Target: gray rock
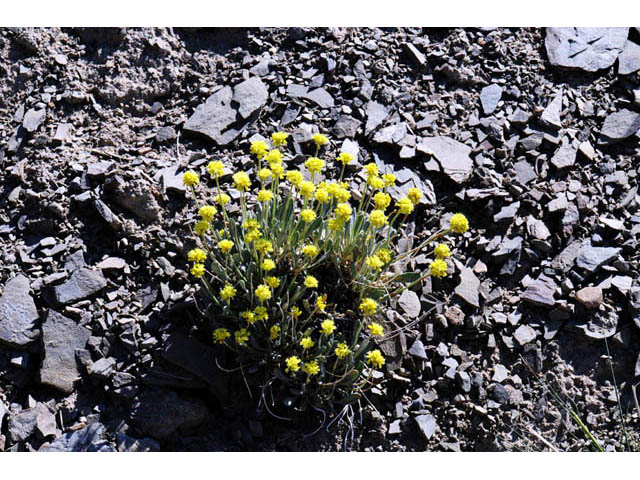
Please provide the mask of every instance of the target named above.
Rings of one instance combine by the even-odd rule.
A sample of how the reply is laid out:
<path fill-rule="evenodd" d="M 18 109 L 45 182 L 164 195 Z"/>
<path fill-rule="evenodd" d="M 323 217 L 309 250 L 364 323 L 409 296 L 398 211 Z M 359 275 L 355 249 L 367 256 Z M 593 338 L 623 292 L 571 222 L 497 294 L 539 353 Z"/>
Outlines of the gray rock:
<path fill-rule="evenodd" d="M 358 128 L 360 125 L 360 121 L 356 119 L 349 115 L 341 115 L 337 120 L 333 128 L 333 133 L 335 137 L 340 139 L 347 138 L 352 138 L 356 136 Z"/>
<path fill-rule="evenodd" d="M 471 379 L 469 375 L 466 371 L 458 371 L 456 375 L 456 379 L 460 387 L 463 392 L 468 393 L 471 391 Z"/>
<path fill-rule="evenodd" d="M 102 270 L 120 270 L 124 268 L 127 264 L 126 260 L 118 257 L 107 257 L 107 258 L 98 263 L 96 267 Z"/>
<path fill-rule="evenodd" d="M 38 338 L 40 332 L 34 328 L 39 317 L 34 301 L 30 294 L 30 284 L 28 279 L 24 276 L 20 274 L 7 282 L 0 300 L 0 341 L 15 347 L 21 348 L 26 346 Z"/>
<path fill-rule="evenodd" d="M 227 130 L 236 120 L 237 115 L 236 111 L 231 105 L 233 94 L 232 87 L 226 86 L 213 94 L 202 104 L 198 106 L 193 114 L 184 125 L 184 130 L 190 132 L 198 133 L 208 137 L 219 145 L 226 145 L 232 141 L 239 133 L 235 130 Z"/>
<path fill-rule="evenodd" d="M 80 376 L 76 362 L 75 349 L 84 349 L 90 335 L 89 330 L 76 324 L 76 322 L 50 309 L 43 325 L 43 337 L 44 357 L 40 371 L 40 380 L 42 384 L 53 387 L 67 394 L 73 392 L 73 384 Z"/>
<path fill-rule="evenodd" d="M 627 109 L 623 109 L 607 116 L 600 132 L 599 143 L 604 144 L 611 144 L 619 142 L 635 134 L 640 128 L 640 114 Z"/>
<path fill-rule="evenodd" d="M 475 275 L 472 269 L 463 268 L 460 274 L 460 282 L 455 289 L 455 294 L 461 298 L 470 305 L 476 308 L 479 308 L 479 296 L 480 280 Z"/>
<path fill-rule="evenodd" d="M 509 372 L 505 366 L 501 364 L 496 364 L 493 368 L 493 373 L 492 380 L 496 382 L 500 383 L 507 379 L 509 375 Z"/>
<path fill-rule="evenodd" d="M 412 43 L 403 43 L 403 48 L 415 65 L 419 68 L 423 68 L 427 65 L 427 61 L 425 55 Z"/>
<path fill-rule="evenodd" d="M 510 396 L 509 392 L 505 387 L 500 384 L 497 384 L 493 386 L 492 395 L 495 401 L 501 404 L 508 404 L 510 400 Z"/>
<path fill-rule="evenodd" d="M 95 294 L 107 286 L 107 282 L 101 271 L 98 271 L 87 268 L 82 268 L 73 272 L 70 278 L 64 283 L 58 286 L 54 287 L 54 295 L 58 304 L 65 305 L 84 299 Z"/>
<path fill-rule="evenodd" d="M 492 84 L 487 86 L 482 89 L 480 95 L 480 99 L 482 106 L 484 114 L 488 115 L 492 114 L 495 110 L 501 98 L 503 92 L 503 88 L 496 84 Z"/>
<path fill-rule="evenodd" d="M 234 86 L 232 100 L 238 104 L 238 112 L 243 119 L 247 119 L 256 111 L 260 109 L 266 104 L 268 97 L 268 90 L 266 86 L 259 77 L 252 77 Z"/>
<path fill-rule="evenodd" d="M 177 134 L 174 128 L 170 126 L 166 126 L 164 127 L 160 127 L 156 133 L 155 137 L 156 141 L 161 143 L 173 141 L 177 138 Z"/>
<path fill-rule="evenodd" d="M 542 220 L 537 219 L 529 214 L 526 221 L 526 226 L 528 234 L 533 238 L 539 240 L 547 240 L 551 235 L 550 231 Z"/>
<path fill-rule="evenodd" d="M 604 265 L 615 259 L 621 251 L 621 248 L 617 247 L 594 247 L 587 243 L 581 246 L 578 252 L 576 265 L 589 272 L 594 272 Z"/>
<path fill-rule="evenodd" d="M 629 28 L 572 28 L 546 28 L 545 45 L 548 57 L 552 65 L 570 68 L 576 68 L 591 72 L 610 67 L 623 50 L 627 40 Z"/>
<path fill-rule="evenodd" d="M 576 292 L 576 300 L 583 305 L 588 309 L 595 309 L 599 307 L 603 302 L 603 293 L 601 287 L 586 287 Z"/>
<path fill-rule="evenodd" d="M 401 122 L 396 124 L 388 126 L 382 129 L 375 134 L 373 138 L 373 142 L 380 144 L 397 144 L 405 138 L 407 134 L 407 128 L 405 122 Z"/>
<path fill-rule="evenodd" d="M 618 72 L 619 74 L 626 75 L 634 73 L 640 69 L 640 45 L 627 40 L 624 49 L 618 58 L 619 63 Z"/>
<path fill-rule="evenodd" d="M 431 439 L 434 434 L 436 430 L 437 425 L 435 419 L 432 415 L 427 414 L 425 415 L 420 415 L 415 418 L 416 423 L 419 431 L 422 436 L 427 442 Z"/>
<path fill-rule="evenodd" d="M 109 441 L 105 439 L 106 433 L 106 428 L 100 423 L 94 423 L 77 431 L 65 433 L 60 437 L 55 440 L 48 446 L 40 450 L 46 452 L 116 452 L 115 448 Z"/>
<path fill-rule="evenodd" d="M 73 129 L 73 125 L 69 123 L 62 123 L 57 126 L 55 134 L 53 140 L 61 142 L 65 142 L 71 138 L 71 133 Z"/>
<path fill-rule="evenodd" d="M 544 110 L 541 116 L 541 120 L 547 125 L 558 129 L 562 127 L 560 115 L 562 108 L 563 93 L 561 89 Z"/>
<path fill-rule="evenodd" d="M 428 359 L 424 345 L 424 344 L 417 338 L 408 351 L 408 353 L 417 358 L 422 360 L 426 360 Z"/>
<path fill-rule="evenodd" d="M 360 148 L 357 140 L 345 139 L 342 144 L 340 151 L 353 155 L 354 159 L 353 163 L 357 162 L 359 154 Z"/>
<path fill-rule="evenodd" d="M 45 415 L 50 413 L 47 407 L 43 403 L 38 403 L 35 407 L 23 410 L 17 413 L 9 415 L 7 425 L 8 437 L 11 442 L 14 443 L 26 441 L 35 431 L 39 414 L 40 415 Z"/>
<path fill-rule="evenodd" d="M 536 280 L 529 284 L 521 296 L 522 300 L 537 306 L 550 307 L 555 306 L 555 301 L 554 296 L 557 286 L 553 279 L 541 274 Z"/>
<path fill-rule="evenodd" d="M 323 88 L 318 88 L 300 96 L 314 102 L 321 108 L 332 108 L 334 105 L 334 101 L 332 96 Z"/>
<path fill-rule="evenodd" d="M 103 380 L 108 378 L 113 372 L 115 368 L 116 361 L 112 358 L 102 358 L 92 363 L 87 367 L 87 373 L 91 376 L 96 377 Z"/>
<path fill-rule="evenodd" d="M 494 215 L 494 222 L 498 223 L 502 221 L 510 221 L 515 218 L 520 207 L 520 202 L 514 202 L 514 203 L 504 206 L 498 213 Z"/>
<path fill-rule="evenodd" d="M 469 155 L 472 149 L 466 145 L 446 136 L 439 136 L 435 137 L 425 137 L 417 146 L 417 150 L 432 156 L 438 161 L 444 173 L 456 183 L 462 183 L 469 179 L 473 170 L 473 162 Z"/>
<path fill-rule="evenodd" d="M 421 309 L 421 305 L 420 300 L 418 296 L 414 291 L 408 289 L 404 290 L 398 300 L 399 305 L 407 315 L 410 318 L 416 318 L 420 313 Z"/>
<path fill-rule="evenodd" d="M 369 135 L 373 131 L 389 116 L 389 112 L 385 106 L 373 101 L 369 101 L 366 106 L 367 121 L 365 127 L 365 135 Z"/>
<path fill-rule="evenodd" d="M 22 125 L 23 128 L 30 133 L 32 133 L 36 131 L 44 121 L 46 117 L 46 109 L 40 109 L 39 110 L 33 109 L 29 109 L 25 114 L 23 118 Z"/>
<path fill-rule="evenodd" d="M 531 327 L 527 325 L 521 325 L 514 331 L 513 338 L 522 346 L 531 342 L 535 340 L 537 335 L 536 331 Z"/>
<path fill-rule="evenodd" d="M 640 328 L 640 286 L 633 286 L 629 291 L 629 300 L 631 315 L 634 322 L 637 327 Z"/>
<path fill-rule="evenodd" d="M 525 185 L 538 177 L 533 166 L 526 160 L 522 160 L 513 164 L 513 168 L 514 167 L 516 178 L 520 184 Z"/>
<path fill-rule="evenodd" d="M 158 442 L 150 438 L 137 439 L 129 436 L 123 433 L 118 433 L 116 438 L 118 451 L 123 452 L 159 452 L 161 448 Z"/>
<path fill-rule="evenodd" d="M 558 256 L 554 258 L 551 265 L 555 270 L 559 270 L 565 272 L 572 268 L 580 250 L 582 243 L 579 239 L 569 244 Z"/>
<path fill-rule="evenodd" d="M 151 222 L 156 220 L 160 217 L 161 209 L 157 199 L 159 195 L 154 186 L 145 181 L 141 178 L 136 178 L 126 182 L 119 180 L 114 180 L 105 183 L 105 188 L 113 192 L 113 200 L 120 206 L 135 215 L 143 221 Z"/>
<path fill-rule="evenodd" d="M 574 165 L 576 159 L 577 151 L 573 146 L 569 145 L 562 145 L 556 152 L 551 159 L 551 163 L 558 169 L 566 168 Z"/>
<path fill-rule="evenodd" d="M 53 436 L 57 434 L 57 428 L 55 415 L 45 406 L 42 404 L 38 404 L 44 407 L 39 409 L 36 419 L 36 430 L 42 438 Z"/>
<path fill-rule="evenodd" d="M 597 311 L 588 317 L 587 322 L 582 328 L 583 332 L 587 337 L 599 340 L 611 337 L 616 333 L 619 318 L 617 312 L 603 312 Z"/>

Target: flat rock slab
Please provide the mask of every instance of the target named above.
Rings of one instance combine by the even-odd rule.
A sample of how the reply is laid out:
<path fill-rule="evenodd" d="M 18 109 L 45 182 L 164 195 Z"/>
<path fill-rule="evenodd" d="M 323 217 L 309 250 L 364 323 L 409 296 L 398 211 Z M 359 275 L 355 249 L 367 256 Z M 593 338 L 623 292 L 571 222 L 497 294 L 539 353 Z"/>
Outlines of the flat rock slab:
<path fill-rule="evenodd" d="M 84 349 L 90 336 L 90 331 L 76 324 L 76 322 L 50 309 L 42 328 L 44 353 L 44 357 L 40 371 L 40 380 L 42 384 L 53 387 L 69 395 L 73 390 L 73 384 L 80 376 L 76 362 L 75 349 Z"/>
<path fill-rule="evenodd" d="M 485 87 L 481 90 L 480 97 L 481 104 L 485 115 L 489 115 L 493 113 L 502 97 L 503 89 L 502 87 L 496 84 L 492 84 Z"/>
<path fill-rule="evenodd" d="M 469 155 L 472 149 L 468 146 L 452 138 L 445 136 L 438 136 L 436 137 L 426 137 L 417 145 L 417 149 L 422 152 L 432 156 L 437 160 L 445 174 L 455 182 L 460 184 L 468 180 L 472 173 L 473 169 L 473 162 Z"/>
<path fill-rule="evenodd" d="M 24 275 L 19 275 L 8 281 L 0 298 L 0 341 L 15 347 L 21 348 L 26 346 L 38 338 L 40 332 L 34 328 L 39 317 L 34 301 L 30 294 L 30 284 L 28 279 Z"/>
<path fill-rule="evenodd" d="M 235 86 L 234 88 L 232 100 L 238 104 L 238 112 L 243 119 L 247 119 L 256 111 L 260 109 L 266 104 L 268 97 L 268 90 L 265 84 L 257 77 L 252 77 Z"/>
<path fill-rule="evenodd" d="M 558 129 L 562 127 L 561 116 L 563 97 L 563 92 L 561 89 L 554 97 L 544 110 L 541 117 L 542 122 L 551 127 Z"/>
<path fill-rule="evenodd" d="M 557 150 L 551 159 L 551 163 L 558 169 L 562 169 L 570 167 L 574 165 L 576 158 L 577 154 L 577 150 L 573 146 L 569 145 L 563 145 Z"/>
<path fill-rule="evenodd" d="M 403 292 L 398 300 L 399 305 L 409 318 L 416 318 L 420 314 L 421 308 L 421 304 L 418 295 L 413 291 L 408 289 Z"/>
<path fill-rule="evenodd" d="M 40 109 L 38 110 L 34 109 L 29 109 L 25 114 L 23 118 L 22 125 L 24 129 L 31 133 L 37 130 L 44 121 L 46 117 L 46 109 Z"/>
<path fill-rule="evenodd" d="M 640 114 L 630 110 L 623 109 L 607 116 L 600 132 L 599 144 L 611 144 L 619 142 L 635 134 L 640 128 Z"/>
<path fill-rule="evenodd" d="M 537 306 L 548 307 L 553 307 L 555 304 L 554 296 L 557 286 L 554 280 L 542 274 L 536 280 L 529 284 L 521 296 L 522 300 Z"/>
<path fill-rule="evenodd" d="M 40 450 L 46 452 L 114 452 L 118 450 L 106 439 L 106 429 L 102 423 L 94 423 L 77 431 L 65 433 L 60 437 L 55 440 L 48 446 Z"/>
<path fill-rule="evenodd" d="M 588 244 L 580 246 L 576 261 L 577 266 L 589 272 L 594 272 L 602 266 L 610 262 L 617 257 L 621 250 L 619 247 L 594 247 Z"/>
<path fill-rule="evenodd" d="M 528 325 L 521 325 L 514 331 L 513 338 L 522 346 L 531 342 L 536 339 L 537 333 L 533 328 Z"/>
<path fill-rule="evenodd" d="M 627 41 L 629 28 L 577 28 L 573 27 L 565 28 L 554 28 L 546 28 L 545 45 L 548 57 L 552 65 L 568 68 L 574 68 L 594 72 L 611 66 L 622 52 Z"/>
<path fill-rule="evenodd" d="M 38 422 L 38 417 L 42 418 L 46 416 L 51 416 L 51 413 L 44 404 L 40 403 L 35 406 L 35 407 L 23 410 L 17 413 L 9 415 L 7 425 L 8 434 L 9 438 L 12 443 L 22 442 L 28 439 L 35 432 Z"/>
<path fill-rule="evenodd" d="M 427 414 L 415 417 L 415 421 L 417 425 L 419 431 L 424 440 L 428 442 L 432 437 L 435 433 L 437 426 L 435 419 L 432 415 Z"/>
<path fill-rule="evenodd" d="M 384 120 L 388 117 L 389 113 L 388 109 L 383 105 L 373 101 L 367 102 L 366 108 L 367 120 L 365 126 L 365 135 L 367 135 L 377 128 Z"/>
<path fill-rule="evenodd" d="M 88 268 L 82 268 L 73 272 L 70 278 L 64 283 L 58 286 L 54 287 L 54 296 L 57 303 L 61 305 L 69 304 L 89 297 L 95 294 L 107 286 L 107 282 L 101 271 Z"/>
<path fill-rule="evenodd" d="M 477 278 L 472 269 L 463 268 L 460 274 L 460 282 L 455 289 L 455 294 L 461 298 L 467 303 L 475 308 L 479 308 L 479 294 L 480 280 Z"/>
<path fill-rule="evenodd" d="M 601 287 L 586 287 L 576 292 L 576 300 L 583 305 L 588 309 L 595 309 L 599 307 L 603 302 L 603 293 Z"/>
<path fill-rule="evenodd" d="M 640 45 L 630 41 L 627 41 L 624 48 L 623 52 L 619 55 L 618 60 L 619 62 L 618 73 L 622 75 L 626 75 L 634 73 L 640 69 Z"/>

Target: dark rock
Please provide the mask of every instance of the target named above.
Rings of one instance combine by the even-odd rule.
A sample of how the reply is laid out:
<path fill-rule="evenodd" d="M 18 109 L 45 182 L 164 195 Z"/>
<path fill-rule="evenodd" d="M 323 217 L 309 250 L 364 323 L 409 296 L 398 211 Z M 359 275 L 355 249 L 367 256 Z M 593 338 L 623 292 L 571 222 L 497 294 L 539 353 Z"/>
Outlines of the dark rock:
<path fill-rule="evenodd" d="M 494 384 L 492 392 L 493 399 L 497 402 L 501 404 L 508 404 L 510 400 L 510 395 L 508 391 L 505 387 L 500 384 Z"/>
<path fill-rule="evenodd" d="M 525 160 L 522 160 L 513 164 L 517 181 L 521 184 L 525 185 L 537 178 L 537 175 L 534 168 L 530 163 Z"/>
<path fill-rule="evenodd" d="M 159 443 L 150 438 L 137 439 L 129 436 L 123 433 L 118 433 L 116 438 L 117 440 L 117 449 L 121 452 L 159 452 L 161 448 Z"/>
<path fill-rule="evenodd" d="M 231 105 L 233 94 L 232 87 L 226 86 L 209 97 L 204 104 L 199 105 L 193 114 L 184 125 L 184 130 L 190 132 L 199 133 L 208 137 L 219 145 L 225 145 L 231 142 L 238 134 L 237 130 L 227 130 L 236 120 L 236 111 Z"/>
<path fill-rule="evenodd" d="M 65 393 L 71 393 L 73 389 L 73 383 L 80 376 L 76 362 L 75 349 L 84 349 L 91 333 L 85 328 L 77 325 L 76 322 L 50 309 L 43 325 L 43 335 L 44 357 L 40 371 L 40 380 L 42 384 L 56 388 Z"/>
<path fill-rule="evenodd" d="M 116 452 L 115 448 L 106 438 L 106 429 L 102 423 L 94 423 L 77 431 L 65 433 L 60 437 L 55 440 L 48 446 L 42 449 L 43 452 Z"/>
<path fill-rule="evenodd" d="M 470 305 L 476 308 L 479 308 L 479 295 L 480 281 L 474 274 L 472 269 L 463 268 L 460 274 L 460 282 L 455 289 L 455 294 L 457 295 Z"/>
<path fill-rule="evenodd" d="M 594 247 L 587 243 L 581 246 L 578 252 L 577 259 L 577 266 L 589 272 L 594 272 L 604 265 L 614 260 L 621 251 L 621 248 L 615 247 Z"/>
<path fill-rule="evenodd" d="M 105 188 L 113 193 L 113 198 L 118 205 L 132 213 L 142 220 L 150 222 L 157 220 L 160 216 L 161 209 L 157 200 L 159 193 L 147 182 L 140 178 L 136 178 L 127 182 L 115 180 L 105 183 Z"/>
<path fill-rule="evenodd" d="M 529 284 L 521 296 L 521 299 L 537 306 L 551 307 L 555 305 L 555 301 L 554 296 L 557 286 L 553 279 L 552 279 L 542 274 L 536 280 Z"/>
<path fill-rule="evenodd" d="M 26 441 L 35 431 L 37 424 L 38 416 L 51 415 L 51 413 L 45 405 L 39 402 L 35 407 L 24 410 L 14 414 L 9 414 L 7 425 L 8 437 L 11 442 L 14 443 Z"/>
<path fill-rule="evenodd" d="M 28 279 L 24 276 L 20 274 L 7 282 L 0 300 L 0 341 L 15 347 L 22 348 L 26 346 L 38 338 L 40 332 L 34 328 L 39 317 L 34 301 L 30 294 L 30 284 Z"/>
<path fill-rule="evenodd" d="M 640 329 L 640 287 L 636 286 L 629 289 L 629 301 L 632 318 L 636 326 Z"/>
<path fill-rule="evenodd" d="M 349 115 L 341 115 L 336 122 L 333 128 L 333 132 L 335 137 L 340 139 L 347 138 L 352 138 L 356 136 L 358 127 L 359 127 L 361 122 Z"/>
<path fill-rule="evenodd" d="M 607 116 L 600 132 L 599 144 L 611 144 L 619 142 L 635 134 L 640 128 L 640 114 L 627 109 L 623 109 Z"/>
<path fill-rule="evenodd" d="M 473 162 L 469 155 L 472 149 L 466 145 L 459 142 L 452 138 L 444 136 L 437 137 L 425 137 L 417 146 L 417 150 L 432 156 L 438 161 L 444 173 L 456 183 L 462 183 L 469 179 L 473 170 Z"/>
<path fill-rule="evenodd" d="M 415 65 L 419 68 L 423 68 L 427 65 L 427 61 L 425 56 L 416 46 L 411 43 L 404 43 L 402 46 Z"/>
<path fill-rule="evenodd" d="M 481 102 L 484 114 L 488 115 L 492 114 L 495 110 L 502 96 L 503 88 L 496 84 L 492 84 L 485 87 L 481 90 L 480 97 Z"/>
<path fill-rule="evenodd" d="M 242 118 L 247 119 L 256 111 L 260 109 L 265 105 L 268 98 L 268 90 L 266 86 L 259 77 L 252 77 L 234 86 L 232 100 L 238 104 L 238 112 Z"/>
<path fill-rule="evenodd" d="M 57 303 L 63 305 L 69 304 L 88 297 L 95 294 L 107 286 L 107 282 L 101 271 L 98 271 L 87 268 L 82 268 L 73 272 L 69 280 L 58 286 L 54 287 L 54 293 Z"/>

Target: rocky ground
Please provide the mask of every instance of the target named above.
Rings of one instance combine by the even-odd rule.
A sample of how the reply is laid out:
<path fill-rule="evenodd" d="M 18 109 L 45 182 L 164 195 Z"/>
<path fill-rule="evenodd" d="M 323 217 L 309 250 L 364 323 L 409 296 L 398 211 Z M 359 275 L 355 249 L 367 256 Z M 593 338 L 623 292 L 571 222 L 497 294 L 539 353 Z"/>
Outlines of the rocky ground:
<path fill-rule="evenodd" d="M 640 372 L 640 284 L 638 167 L 640 155 L 640 29 L 178 29 L 0 28 L 0 451 L 51 450 L 364 450 L 413 451 L 590 450 L 594 447 L 554 393 L 570 405 L 606 450 L 638 449 L 638 409 L 632 392 Z M 356 411 L 338 418 L 328 429 L 319 412 L 291 421 L 274 419 L 254 395 L 215 368 L 214 352 L 201 327 L 200 305 L 184 259 L 194 214 L 180 181 L 185 168 L 200 170 L 212 158 L 249 169 L 248 140 L 281 129 L 291 132 L 295 150 L 301 152 L 316 127 L 332 137 L 331 151 L 357 152 L 360 163 L 372 161 L 398 176 L 401 190 L 418 185 L 427 198 L 411 222 L 417 236 L 436 229 L 444 214 L 462 211 L 473 227 L 455 251 L 449 278 L 403 296 L 395 307 L 403 319 L 421 321 L 381 346 L 388 359 L 383 380 Z M 425 268 L 427 258 L 421 255 L 414 268 Z M 623 416 L 618 413 L 615 374 Z M 623 437 L 623 418 L 630 438 Z"/>

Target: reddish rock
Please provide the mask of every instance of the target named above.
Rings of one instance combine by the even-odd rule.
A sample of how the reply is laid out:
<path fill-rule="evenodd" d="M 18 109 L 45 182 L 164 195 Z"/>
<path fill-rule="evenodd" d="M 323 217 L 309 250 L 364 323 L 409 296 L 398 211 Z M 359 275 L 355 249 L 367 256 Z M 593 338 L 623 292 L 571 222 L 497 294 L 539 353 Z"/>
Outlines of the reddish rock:
<path fill-rule="evenodd" d="M 595 309 L 599 307 L 603 302 L 603 295 L 601 287 L 586 287 L 576 292 L 576 300 L 583 305 L 588 309 Z"/>

